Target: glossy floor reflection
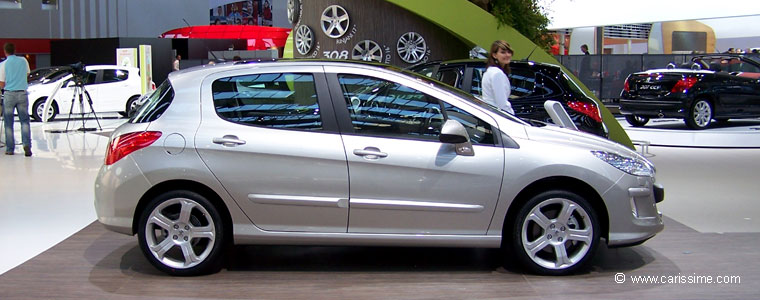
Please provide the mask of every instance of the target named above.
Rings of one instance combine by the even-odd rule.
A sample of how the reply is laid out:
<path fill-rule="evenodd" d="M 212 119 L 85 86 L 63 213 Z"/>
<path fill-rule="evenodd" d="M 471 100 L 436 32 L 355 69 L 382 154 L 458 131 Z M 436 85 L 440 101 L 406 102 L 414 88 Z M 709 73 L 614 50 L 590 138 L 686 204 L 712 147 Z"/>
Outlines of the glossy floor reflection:
<path fill-rule="evenodd" d="M 15 156 L 0 155 L 0 254 L 0 274 L 37 255 L 81 229 L 96 219 L 93 203 L 93 182 L 98 170 L 102 164 L 108 140 L 107 133 L 125 121 L 124 119 L 106 119 L 101 121 L 102 130 L 91 132 L 81 132 L 75 130 L 83 125 L 80 121 L 71 121 L 68 128 L 74 131 L 62 133 L 53 133 L 66 128 L 66 121 L 55 121 L 45 124 L 38 122 L 32 122 L 32 157 L 24 157 L 22 147 L 16 145 Z M 20 125 L 16 123 L 16 142 L 20 143 Z M 96 127 L 94 120 L 87 120 L 86 127 Z"/>

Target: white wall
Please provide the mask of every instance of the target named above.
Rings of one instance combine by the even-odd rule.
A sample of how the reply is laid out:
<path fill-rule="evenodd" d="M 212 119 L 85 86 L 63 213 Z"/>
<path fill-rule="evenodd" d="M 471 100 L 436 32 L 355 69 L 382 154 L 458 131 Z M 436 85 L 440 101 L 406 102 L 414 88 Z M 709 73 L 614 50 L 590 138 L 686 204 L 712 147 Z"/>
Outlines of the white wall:
<path fill-rule="evenodd" d="M 579 47 L 584 44 L 588 45 L 589 50 L 590 54 L 596 54 L 595 51 L 596 48 L 595 43 L 595 27 L 583 27 L 572 29 L 570 40 L 569 50 L 569 54 L 572 55 L 583 54 Z"/>

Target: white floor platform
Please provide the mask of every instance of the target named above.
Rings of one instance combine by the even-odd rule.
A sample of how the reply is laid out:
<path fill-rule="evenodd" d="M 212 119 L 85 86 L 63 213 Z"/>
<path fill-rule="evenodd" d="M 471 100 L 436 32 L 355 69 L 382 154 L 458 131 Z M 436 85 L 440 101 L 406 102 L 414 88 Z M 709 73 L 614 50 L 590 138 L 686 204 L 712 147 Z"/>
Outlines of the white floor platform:
<path fill-rule="evenodd" d="M 48 124 L 32 123 L 33 157 L 25 158 L 19 145 L 15 156 L 0 155 L 0 275 L 46 250 L 93 222 L 96 218 L 93 205 L 93 181 L 103 162 L 108 133 L 125 119 L 100 120 L 104 130 L 97 132 L 50 133 L 50 130 L 59 130 L 65 127 L 65 121 L 56 121 Z M 751 128 L 760 126 L 760 121 L 747 121 L 745 133 L 725 133 L 729 129 L 719 128 L 703 131 L 689 131 L 656 122 L 642 129 L 628 129 L 632 139 L 649 140 L 653 145 L 686 146 L 682 147 L 650 147 L 648 156 L 657 166 L 659 182 L 665 186 L 666 199 L 658 206 L 665 215 L 701 232 L 760 232 L 760 201 L 756 200 L 760 192 L 760 149 L 734 149 L 696 148 L 692 146 L 711 147 L 703 134 L 731 135 L 729 147 L 739 147 L 743 141 L 755 147 L 760 146 L 760 131 Z M 81 122 L 69 124 L 72 129 L 81 128 Z M 88 120 L 87 127 L 95 127 L 95 121 Z M 681 134 L 691 136 L 677 139 L 673 136 Z M 700 143 L 689 144 L 689 138 Z"/>
<path fill-rule="evenodd" d="M 632 140 L 649 141 L 651 145 L 662 146 L 695 147 L 743 148 L 760 148 L 760 119 L 744 119 L 730 120 L 726 122 L 712 124 L 707 130 L 690 130 L 681 119 L 652 119 L 643 127 L 631 127 L 623 117 L 616 118 Z"/>

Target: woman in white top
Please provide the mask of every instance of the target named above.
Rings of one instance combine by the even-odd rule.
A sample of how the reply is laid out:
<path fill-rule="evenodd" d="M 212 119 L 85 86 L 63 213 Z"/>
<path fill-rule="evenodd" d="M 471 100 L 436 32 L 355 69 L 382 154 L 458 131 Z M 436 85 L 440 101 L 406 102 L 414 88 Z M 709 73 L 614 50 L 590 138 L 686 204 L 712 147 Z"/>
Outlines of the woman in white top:
<path fill-rule="evenodd" d="M 482 96 L 484 101 L 493 105 L 511 114 L 514 114 L 509 98 L 511 91 L 511 86 L 507 75 L 510 71 L 509 66 L 513 53 L 510 45 L 505 40 L 497 40 L 492 44 L 487 61 L 487 67 L 486 71 L 483 75 L 482 86 Z"/>

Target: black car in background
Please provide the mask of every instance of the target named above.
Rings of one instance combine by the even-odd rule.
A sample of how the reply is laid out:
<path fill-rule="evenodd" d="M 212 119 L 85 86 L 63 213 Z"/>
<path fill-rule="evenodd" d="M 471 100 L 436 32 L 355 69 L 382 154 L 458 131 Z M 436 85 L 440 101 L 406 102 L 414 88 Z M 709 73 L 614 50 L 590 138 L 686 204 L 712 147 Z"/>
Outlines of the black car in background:
<path fill-rule="evenodd" d="M 760 63 L 747 57 L 734 55 L 707 55 L 694 57 L 691 62 L 678 66 L 671 64 L 665 69 L 656 69 L 630 74 L 626 80 L 620 99 L 620 111 L 625 117 L 628 123 L 635 127 L 644 126 L 650 119 L 667 117 L 684 119 L 688 127 L 694 129 L 705 129 L 714 121 L 725 121 L 731 118 L 749 118 L 760 117 Z"/>
<path fill-rule="evenodd" d="M 563 72 L 559 66 L 528 61 L 512 61 L 510 65 L 511 72 L 508 76 L 510 80 L 511 88 L 510 102 L 517 117 L 536 120 L 552 123 L 552 120 L 544 108 L 544 101 L 553 100 L 560 102 L 573 120 L 579 130 L 591 133 L 606 138 L 608 133 L 602 121 L 600 110 L 594 101 L 590 98 Z M 484 60 L 465 59 L 439 62 L 430 62 L 410 67 L 410 70 L 438 80 L 477 96 L 481 97 L 481 80 L 486 68 Z"/>

